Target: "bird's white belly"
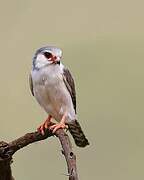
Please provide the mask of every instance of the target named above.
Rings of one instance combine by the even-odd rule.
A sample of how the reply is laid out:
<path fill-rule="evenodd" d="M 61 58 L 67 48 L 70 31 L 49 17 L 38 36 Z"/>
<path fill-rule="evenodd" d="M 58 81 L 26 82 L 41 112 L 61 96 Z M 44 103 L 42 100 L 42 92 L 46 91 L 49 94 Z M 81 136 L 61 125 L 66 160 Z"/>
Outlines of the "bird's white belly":
<path fill-rule="evenodd" d="M 67 119 L 66 119 L 68 122 L 72 120 L 76 119 L 76 117 L 72 102 L 71 97 L 63 81 L 62 76 L 58 75 L 59 76 L 54 76 L 48 77 L 47 74 L 43 74 L 39 76 L 37 77 L 39 78 L 33 78 L 34 94 L 36 98 L 39 103 L 45 110 L 48 114 L 52 115 L 55 120 L 60 121 L 65 112 L 66 114 L 67 112 Z"/>

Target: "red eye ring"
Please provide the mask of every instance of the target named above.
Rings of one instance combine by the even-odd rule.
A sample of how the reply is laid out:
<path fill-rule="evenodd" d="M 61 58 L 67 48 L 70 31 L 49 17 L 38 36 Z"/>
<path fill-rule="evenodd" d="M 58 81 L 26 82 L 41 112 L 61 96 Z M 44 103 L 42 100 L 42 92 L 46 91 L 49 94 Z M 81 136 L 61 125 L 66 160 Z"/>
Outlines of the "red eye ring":
<path fill-rule="evenodd" d="M 51 53 L 49 52 L 44 52 L 44 56 L 48 59 L 52 58 L 53 57 Z"/>

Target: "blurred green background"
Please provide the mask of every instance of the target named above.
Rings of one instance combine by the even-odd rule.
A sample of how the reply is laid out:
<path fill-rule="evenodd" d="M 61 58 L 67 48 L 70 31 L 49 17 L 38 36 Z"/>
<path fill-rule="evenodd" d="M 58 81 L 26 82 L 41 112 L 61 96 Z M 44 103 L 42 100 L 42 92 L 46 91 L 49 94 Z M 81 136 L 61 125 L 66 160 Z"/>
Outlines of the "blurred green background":
<path fill-rule="evenodd" d="M 35 100 L 31 95 L 29 88 L 28 77 L 31 67 L 31 59 L 36 49 L 47 44 L 55 45 L 63 49 L 63 63 L 69 67 L 73 73 L 75 77 L 77 89 L 78 114 L 79 120 L 91 144 L 90 146 L 84 149 L 77 148 L 73 142 L 74 151 L 77 156 L 77 162 L 80 179 L 83 180 L 93 179 L 100 180 L 127 180 L 144 179 L 144 173 L 143 171 L 144 161 L 144 91 L 144 2 L 139 0 L 135 1 L 125 0 L 91 0 L 87 1 L 81 0 L 75 0 L 71 1 L 67 0 L 55 1 L 16 0 L 10 1 L 1 1 L 0 12 L 0 47 L 1 51 L 0 56 L 0 80 L 1 84 L 0 93 L 1 121 L 0 128 L 0 139 L 8 142 L 29 132 L 34 131 L 39 124 L 46 118 L 46 114 L 39 106 Z M 60 152 L 61 148 L 56 138 L 50 138 L 50 139 L 36 143 L 16 153 L 14 157 L 14 162 L 12 166 L 14 176 L 16 180 L 51 179 L 68 180 L 63 174 L 67 172 L 65 161 Z"/>

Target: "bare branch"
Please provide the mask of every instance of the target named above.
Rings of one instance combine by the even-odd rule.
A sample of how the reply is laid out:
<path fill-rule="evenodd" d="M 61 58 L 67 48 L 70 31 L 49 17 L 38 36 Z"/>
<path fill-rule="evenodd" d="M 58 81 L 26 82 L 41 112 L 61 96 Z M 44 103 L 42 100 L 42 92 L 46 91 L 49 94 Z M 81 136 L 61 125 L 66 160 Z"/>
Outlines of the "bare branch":
<path fill-rule="evenodd" d="M 40 141 L 52 136 L 56 135 L 59 139 L 61 143 L 62 147 L 62 152 L 65 157 L 67 163 L 69 178 L 69 180 L 78 180 L 78 178 L 76 166 L 76 157 L 73 152 L 72 149 L 72 147 L 69 138 L 67 134 L 64 130 L 60 129 L 58 130 L 57 130 L 55 134 L 48 130 L 45 131 L 45 135 L 41 135 L 40 133 L 36 131 L 37 132 L 28 133 L 21 137 L 9 143 L 1 142 L 0 143 L 0 180 L 13 180 L 13 178 L 11 174 L 11 170 L 10 166 L 12 159 L 12 155 L 17 151 L 24 147 L 37 141 Z"/>
<path fill-rule="evenodd" d="M 78 177 L 76 165 L 76 157 L 73 152 L 72 149 L 71 143 L 69 138 L 67 134 L 62 130 L 60 131 L 62 132 L 57 134 L 57 135 L 61 143 L 63 149 L 62 153 L 63 153 L 66 159 L 68 170 L 69 180 L 78 180 Z"/>

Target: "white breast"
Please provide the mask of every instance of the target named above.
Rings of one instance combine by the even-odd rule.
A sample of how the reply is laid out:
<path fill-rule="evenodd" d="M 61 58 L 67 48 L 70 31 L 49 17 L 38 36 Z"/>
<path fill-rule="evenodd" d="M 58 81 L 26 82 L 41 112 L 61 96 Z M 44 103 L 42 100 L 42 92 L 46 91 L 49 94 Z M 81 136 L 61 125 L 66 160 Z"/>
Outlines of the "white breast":
<path fill-rule="evenodd" d="M 46 67 L 39 70 L 36 70 L 32 71 L 32 75 L 34 94 L 35 96 L 40 105 L 44 108 L 47 113 L 51 115 L 58 121 L 60 121 L 64 113 L 67 112 L 67 121 L 70 121 L 76 119 L 75 110 L 74 111 L 72 100 L 70 95 L 64 83 L 62 73 L 63 75 L 63 65 L 50 65 Z"/>

